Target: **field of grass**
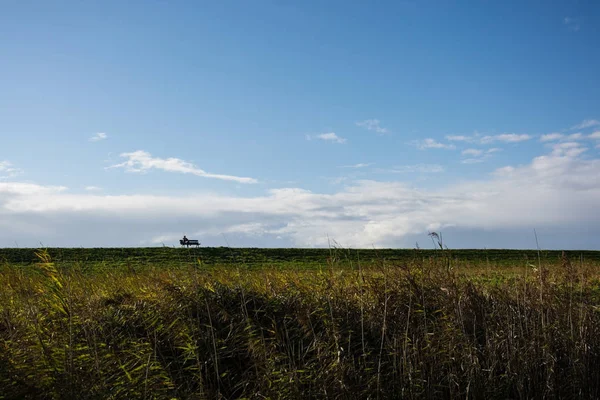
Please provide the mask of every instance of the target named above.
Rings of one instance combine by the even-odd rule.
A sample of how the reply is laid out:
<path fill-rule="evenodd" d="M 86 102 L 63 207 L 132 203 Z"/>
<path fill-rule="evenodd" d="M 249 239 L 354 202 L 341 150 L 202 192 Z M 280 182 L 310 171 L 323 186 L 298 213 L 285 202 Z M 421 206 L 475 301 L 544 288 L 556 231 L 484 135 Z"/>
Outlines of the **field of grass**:
<path fill-rule="evenodd" d="M 107 266 L 111 268 L 126 266 L 138 268 L 150 265 L 174 267 L 200 263 L 207 266 L 231 265 L 255 268 L 263 267 L 313 269 L 326 265 L 334 258 L 337 267 L 350 267 L 358 262 L 367 265 L 384 262 L 396 264 L 404 264 L 413 262 L 417 259 L 429 258 L 438 255 L 439 250 L 383 249 L 371 249 L 349 250 L 344 249 L 240 248 L 217 247 L 213 248 L 192 248 L 152 247 L 150 248 L 51 248 L 46 250 L 52 260 L 62 265 L 85 264 L 90 268 Z M 495 249 L 481 250 L 459 249 L 444 252 L 445 256 L 462 265 L 484 265 L 498 268 L 521 266 L 538 260 L 537 250 L 515 250 Z M 39 262 L 33 249 L 20 249 L 0 248 L 0 263 L 5 263 L 25 265 Z M 586 262 L 596 262 L 600 264 L 600 251 L 568 251 L 564 253 L 571 259 L 581 258 Z M 553 264 L 559 262 L 562 256 L 563 251 L 541 251 L 539 255 L 542 261 Z"/>
<path fill-rule="evenodd" d="M 471 398 L 492 399 L 525 398 L 600 398 L 600 252 L 542 252 L 531 251 L 413 250 L 213 249 L 126 249 L 0 249 L 0 398 L 9 399 L 238 399 L 304 399 Z"/>

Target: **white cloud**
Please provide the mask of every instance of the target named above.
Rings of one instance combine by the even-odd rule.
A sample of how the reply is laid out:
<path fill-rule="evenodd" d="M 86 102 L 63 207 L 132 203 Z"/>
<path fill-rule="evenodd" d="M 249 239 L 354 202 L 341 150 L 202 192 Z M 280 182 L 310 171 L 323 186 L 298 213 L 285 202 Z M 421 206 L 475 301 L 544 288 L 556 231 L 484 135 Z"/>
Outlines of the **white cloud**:
<path fill-rule="evenodd" d="M 94 192 L 101 191 L 102 189 L 102 188 L 95 186 L 86 186 L 85 189 L 87 191 Z"/>
<path fill-rule="evenodd" d="M 330 133 L 325 133 L 316 135 L 315 138 L 318 139 L 335 143 L 339 143 L 342 144 L 346 142 L 346 139 L 338 136 L 333 132 L 328 132 Z"/>
<path fill-rule="evenodd" d="M 577 142 L 564 142 L 562 143 L 552 145 L 553 152 L 552 150 L 552 155 L 559 156 L 564 156 L 573 158 L 578 156 L 588 149 Z"/>
<path fill-rule="evenodd" d="M 564 135 L 560 133 L 552 133 L 548 134 L 544 134 L 540 137 L 540 141 L 543 142 L 554 141 L 559 140 L 564 138 Z"/>
<path fill-rule="evenodd" d="M 468 158 L 461 160 L 462 165 L 463 164 L 470 164 L 481 163 L 486 159 L 482 158 Z"/>
<path fill-rule="evenodd" d="M 361 121 L 356 123 L 357 126 L 362 127 L 370 131 L 375 131 L 376 133 L 383 134 L 389 133 L 388 129 L 380 126 L 380 121 L 377 119 L 366 119 L 368 120 Z"/>
<path fill-rule="evenodd" d="M 105 133 L 96 133 L 95 135 L 89 138 L 89 141 L 94 142 L 95 142 L 107 139 L 107 134 Z"/>
<path fill-rule="evenodd" d="M 577 154 L 578 144 L 562 143 L 549 154 L 535 158 L 527 165 L 499 169 L 492 178 L 451 185 L 435 189 L 419 189 L 397 182 L 357 181 L 333 194 L 317 193 L 297 188 L 276 189 L 255 197 L 237 197 L 202 194 L 180 197 L 170 196 L 70 194 L 63 189 L 36 185 L 0 183 L 0 219 L 10 230 L 0 229 L 0 243 L 30 237 L 37 241 L 55 237 L 59 231 L 71 230 L 69 236 L 62 239 L 74 246 L 80 238 L 94 240 L 95 245 L 135 245 L 134 239 L 158 243 L 165 240 L 174 241 L 180 231 L 192 232 L 205 243 L 205 238 L 218 238 L 220 233 L 257 238 L 271 244 L 279 236 L 294 246 L 328 246 L 327 237 L 333 238 L 343 245 L 357 247 L 392 246 L 410 235 L 423 234 L 433 225 L 441 229 L 451 226 L 463 229 L 522 229 L 573 226 L 584 230 L 600 223 L 600 215 L 595 211 L 600 198 L 600 160 L 580 159 Z M 398 168 L 409 172 L 413 167 L 405 166 Z M 175 232 L 169 236 L 163 232 Z"/>
<path fill-rule="evenodd" d="M 480 163 L 491 157 L 491 154 L 501 151 L 503 149 L 497 148 L 491 148 L 486 150 L 470 148 L 462 151 L 460 155 L 467 156 L 471 157 L 460 160 L 462 164 L 469 164 Z"/>
<path fill-rule="evenodd" d="M 496 142 L 515 143 L 530 140 L 533 136 L 526 134 L 508 134 L 504 133 L 506 134 L 492 135 L 485 136 L 481 138 L 481 143 L 486 144 Z"/>
<path fill-rule="evenodd" d="M 452 141 L 470 143 L 490 144 L 495 142 L 514 143 L 522 142 L 532 139 L 535 135 L 525 134 L 521 134 L 507 133 L 495 135 L 488 135 L 481 137 L 479 133 L 476 133 L 470 136 L 460 135 L 447 135 L 445 139 Z M 584 139 L 585 135 L 580 132 L 578 132 L 567 135 L 563 133 L 555 132 L 541 135 L 539 139 L 541 142 L 564 141 L 562 140 L 572 141 Z M 586 119 L 580 123 L 571 127 L 570 130 L 580 130 L 596 126 L 600 126 L 600 121 L 592 119 Z"/>
<path fill-rule="evenodd" d="M 0 179 L 6 179 L 13 178 L 19 175 L 23 172 L 22 170 L 13 166 L 11 162 L 4 160 L 6 161 L 0 161 Z"/>
<path fill-rule="evenodd" d="M 469 143 L 473 143 L 488 144 L 495 142 L 514 143 L 529 140 L 533 137 L 527 134 L 517 134 L 507 133 L 495 135 L 488 135 L 481 137 L 479 133 L 475 133 L 475 134 L 471 136 L 457 135 L 450 135 L 446 136 L 447 140 L 452 141 L 457 141 Z"/>
<path fill-rule="evenodd" d="M 415 164 L 413 165 L 405 165 L 395 166 L 391 168 L 387 169 L 379 169 L 375 172 L 386 173 L 402 174 L 411 173 L 441 173 L 445 171 L 444 167 L 440 165 L 436 164 Z"/>
<path fill-rule="evenodd" d="M 600 139 L 600 131 L 595 131 L 597 132 L 594 132 L 588 136 L 591 139 Z"/>
<path fill-rule="evenodd" d="M 553 133 L 541 135 L 540 140 L 541 142 L 564 141 L 574 141 L 584 139 L 584 135 L 582 133 L 578 132 L 577 133 L 573 133 L 568 135 L 566 135 L 559 133 Z"/>
<path fill-rule="evenodd" d="M 59 231 L 71 230 L 69 236 L 62 239 L 75 246 L 80 238 L 91 238 L 96 245 L 111 245 L 136 244 L 132 238 L 158 243 L 167 240 L 175 240 L 180 234 L 167 235 L 163 232 L 191 232 L 202 240 L 224 234 L 258 237 L 267 242 L 280 236 L 294 246 L 327 246 L 327 235 L 347 247 L 393 246 L 412 234 L 425 234 L 431 225 L 441 228 L 452 226 L 462 229 L 521 229 L 573 226 L 584 230 L 600 223 L 600 215 L 595 211 L 600 200 L 600 159 L 579 159 L 579 144 L 560 143 L 550 154 L 534 158 L 527 166 L 500 168 L 492 178 L 425 190 L 408 186 L 398 182 L 359 181 L 334 194 L 323 194 L 297 188 L 276 189 L 255 197 L 237 197 L 200 194 L 182 197 L 133 195 L 107 196 L 95 194 L 68 194 L 64 189 L 30 184 L 0 183 L 0 225 L 8 227 L 0 230 L 0 243 L 30 237 L 37 241 L 55 237 Z"/>
<path fill-rule="evenodd" d="M 139 150 L 128 153 L 123 153 L 119 156 L 128 159 L 122 163 L 107 167 L 110 168 L 123 168 L 129 172 L 143 173 L 153 169 L 162 170 L 168 172 L 174 172 L 188 174 L 208 178 L 239 182 L 240 183 L 257 183 L 256 179 L 252 178 L 210 173 L 198 168 L 193 164 L 177 158 L 169 158 L 165 159 L 154 157 L 146 151 Z"/>
<path fill-rule="evenodd" d="M 410 143 L 414 145 L 418 148 L 422 150 L 433 148 L 438 149 L 447 149 L 451 150 L 456 148 L 456 146 L 452 144 L 446 144 L 438 142 L 434 139 L 430 138 L 425 138 L 427 139 L 411 141 L 413 142 Z"/>
<path fill-rule="evenodd" d="M 452 141 L 457 141 L 472 142 L 474 138 L 472 136 L 456 135 L 447 135 L 446 138 L 447 140 Z"/>
<path fill-rule="evenodd" d="M 488 230 L 519 229 L 530 232 L 534 228 L 563 232 L 567 229 L 585 235 L 597 231 L 600 221 L 597 205 L 600 201 L 600 159 L 581 156 L 586 149 L 580 142 L 554 143 L 549 153 L 535 158 L 529 164 L 500 168 L 489 178 L 452 184 L 426 189 L 398 182 L 354 181 L 335 193 L 319 193 L 297 188 L 284 188 L 271 190 L 262 195 L 241 197 L 203 193 L 181 196 L 75 194 L 62 187 L 13 182 L 0 182 L 0 246 L 12 245 L 16 239 L 19 244 L 37 246 L 40 241 L 49 245 L 76 246 L 119 246 L 166 242 L 174 244 L 184 231 L 205 243 L 222 244 L 220 233 L 227 233 L 234 246 L 244 238 L 254 245 L 328 246 L 328 236 L 344 246 L 359 247 L 411 246 L 413 242 L 406 242 L 413 235 L 425 235 L 432 226 L 437 229 Z M 409 172 L 420 167 L 399 165 L 398 170 Z M 513 238 L 512 246 L 527 247 L 517 238 Z"/>
<path fill-rule="evenodd" d="M 329 178 L 323 177 L 332 185 L 339 185 L 345 182 L 350 180 L 350 178 L 346 176 L 339 176 L 337 177 Z"/>
<path fill-rule="evenodd" d="M 351 168 L 356 169 L 369 167 L 370 166 L 374 164 L 372 163 L 357 163 L 359 164 L 339 166 L 341 167 L 339 168 Z"/>
<path fill-rule="evenodd" d="M 570 130 L 579 130 L 588 128 L 596 126 L 600 126 L 600 121 L 593 119 L 587 119 L 585 120 L 584 120 L 580 123 L 571 127 Z"/>
<path fill-rule="evenodd" d="M 61 193 L 67 190 L 67 188 L 63 186 L 45 186 L 31 183 L 15 182 L 0 182 L 0 196 L 38 196 L 51 195 Z M 39 200 L 43 202 L 43 199 Z"/>
<path fill-rule="evenodd" d="M 550 133 L 540 136 L 540 142 L 545 142 L 568 141 L 572 141 L 584 139 L 585 137 L 581 132 L 573 133 L 569 135 L 565 135 L 561 133 L 556 132 Z"/>
<path fill-rule="evenodd" d="M 338 136 L 333 132 L 328 132 L 330 133 L 325 133 L 313 135 L 312 136 L 308 134 L 305 135 L 306 140 L 310 141 L 314 139 L 317 139 L 327 141 L 334 143 L 338 143 L 342 144 L 346 142 L 346 139 Z"/>
<path fill-rule="evenodd" d="M 464 155 L 479 156 L 483 154 L 483 150 L 470 148 L 462 151 L 461 154 Z"/>

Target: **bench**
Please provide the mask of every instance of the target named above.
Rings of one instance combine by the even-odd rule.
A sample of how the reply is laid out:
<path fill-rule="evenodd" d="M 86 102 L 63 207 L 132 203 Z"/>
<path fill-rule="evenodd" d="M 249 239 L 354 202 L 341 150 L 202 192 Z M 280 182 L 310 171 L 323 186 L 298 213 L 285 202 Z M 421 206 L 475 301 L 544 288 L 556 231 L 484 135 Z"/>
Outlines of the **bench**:
<path fill-rule="evenodd" d="M 189 240 L 186 242 L 182 241 L 184 240 L 179 240 L 181 246 L 185 246 L 189 247 L 190 246 L 194 246 L 199 247 L 200 245 L 199 241 L 197 240 Z"/>

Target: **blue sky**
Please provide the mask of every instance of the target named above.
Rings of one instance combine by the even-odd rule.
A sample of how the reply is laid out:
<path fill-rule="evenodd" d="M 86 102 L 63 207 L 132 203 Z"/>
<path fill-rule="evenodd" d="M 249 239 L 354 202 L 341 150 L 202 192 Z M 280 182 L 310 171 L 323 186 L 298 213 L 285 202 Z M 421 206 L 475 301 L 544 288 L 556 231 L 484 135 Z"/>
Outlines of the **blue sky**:
<path fill-rule="evenodd" d="M 593 1 L 466 2 L 426 1 L 361 2 L 310 1 L 204 2 L 48 2 L 4 1 L 0 17 L 0 246 L 129 246 L 173 244 L 185 233 L 208 245 L 325 247 L 331 238 L 348 247 L 407 247 L 428 243 L 427 231 L 442 231 L 451 247 L 534 247 L 533 228 L 537 229 L 544 248 L 598 248 L 600 189 L 600 3 Z"/>

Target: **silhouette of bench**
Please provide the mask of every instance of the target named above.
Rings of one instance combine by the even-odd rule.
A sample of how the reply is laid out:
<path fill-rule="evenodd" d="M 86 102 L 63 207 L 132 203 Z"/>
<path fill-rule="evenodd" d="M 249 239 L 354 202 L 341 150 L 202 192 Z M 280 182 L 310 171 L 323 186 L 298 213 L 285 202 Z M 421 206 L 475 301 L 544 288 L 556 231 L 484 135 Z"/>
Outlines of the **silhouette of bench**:
<path fill-rule="evenodd" d="M 185 246 L 189 247 L 190 246 L 194 246 L 199 247 L 200 245 L 199 241 L 197 240 L 189 240 L 186 242 L 182 241 L 184 240 L 179 240 L 181 246 Z"/>

